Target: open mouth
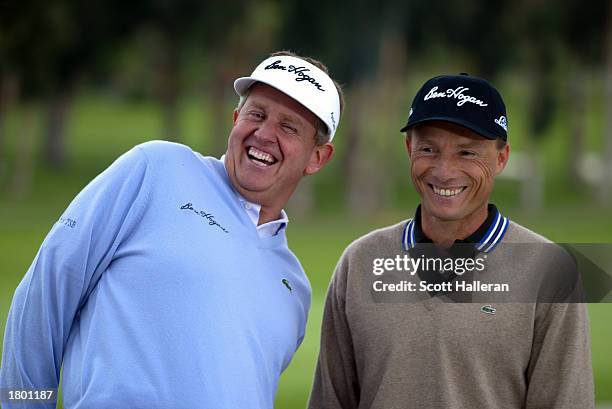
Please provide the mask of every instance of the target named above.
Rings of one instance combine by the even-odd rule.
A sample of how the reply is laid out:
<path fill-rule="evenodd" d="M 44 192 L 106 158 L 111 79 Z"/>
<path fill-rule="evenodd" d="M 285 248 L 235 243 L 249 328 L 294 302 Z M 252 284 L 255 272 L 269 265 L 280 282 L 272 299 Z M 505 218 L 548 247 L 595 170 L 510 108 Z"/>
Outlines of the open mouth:
<path fill-rule="evenodd" d="M 442 187 L 436 186 L 432 184 L 428 184 L 428 185 L 432 190 L 435 194 L 444 197 L 453 197 L 463 192 L 467 187 L 468 186 L 446 187 Z"/>
<path fill-rule="evenodd" d="M 247 149 L 247 155 L 252 162 L 259 166 L 264 167 L 272 166 L 278 162 L 278 160 L 270 154 L 262 151 L 252 146 Z"/>

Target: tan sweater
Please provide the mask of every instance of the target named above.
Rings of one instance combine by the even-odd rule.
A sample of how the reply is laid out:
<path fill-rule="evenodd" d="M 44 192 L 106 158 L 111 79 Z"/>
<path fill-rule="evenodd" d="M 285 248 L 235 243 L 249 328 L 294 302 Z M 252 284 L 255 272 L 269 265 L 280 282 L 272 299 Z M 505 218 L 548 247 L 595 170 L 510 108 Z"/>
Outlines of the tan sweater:
<path fill-rule="evenodd" d="M 333 276 L 327 296 L 323 319 L 320 351 L 309 408 L 334 408 L 428 409 L 441 408 L 464 409 L 492 408 L 499 409 L 589 409 L 594 407 L 594 396 L 587 311 L 585 304 L 515 303 L 494 303 L 495 314 L 482 312 L 483 303 L 449 303 L 421 293 L 422 300 L 407 302 L 375 302 L 371 292 L 373 259 L 403 254 L 401 243 L 404 222 L 372 232 L 352 243 L 341 257 Z M 513 252 L 497 248 L 491 253 L 488 262 L 488 270 L 499 276 L 537 274 L 538 265 L 537 254 L 518 258 Z M 541 243 L 547 240 L 511 221 L 502 243 Z"/>

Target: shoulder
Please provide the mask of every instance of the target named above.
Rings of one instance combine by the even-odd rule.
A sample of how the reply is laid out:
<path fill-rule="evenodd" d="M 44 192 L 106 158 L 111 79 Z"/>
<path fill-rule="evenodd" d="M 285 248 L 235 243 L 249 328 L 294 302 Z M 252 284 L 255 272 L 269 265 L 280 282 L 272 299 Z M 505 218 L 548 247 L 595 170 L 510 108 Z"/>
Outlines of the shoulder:
<path fill-rule="evenodd" d="M 515 222 L 510 221 L 506 234 L 501 244 L 505 249 L 513 254 L 512 258 L 518 257 L 522 260 L 528 260 L 536 264 L 541 263 L 548 265 L 554 265 L 560 260 L 567 261 L 568 253 L 562 246 L 539 234 Z"/>
<path fill-rule="evenodd" d="M 137 145 L 131 151 L 141 151 L 150 165 L 157 169 L 171 170 L 174 172 L 187 171 L 196 171 L 200 172 L 205 169 L 208 169 L 210 174 L 214 174 L 220 176 L 224 175 L 224 167 L 223 163 L 220 159 L 208 156 L 204 156 L 186 145 L 178 143 L 160 140 L 153 140 Z"/>
<path fill-rule="evenodd" d="M 521 225 L 515 222 L 510 220 L 507 231 L 504 237 L 504 242 L 509 243 L 553 243 L 551 240 Z"/>
<path fill-rule="evenodd" d="M 543 283 L 547 283 L 547 291 L 561 287 L 566 284 L 575 282 L 577 272 L 575 268 L 574 258 L 567 248 L 517 223 L 510 222 L 507 233 L 502 243 L 503 249 L 500 253 L 506 261 L 512 260 L 513 265 L 516 270 L 531 275 L 535 273 L 540 277 Z"/>
<path fill-rule="evenodd" d="M 409 220 L 403 220 L 401 222 L 374 230 L 358 238 L 348 245 L 343 254 L 343 258 L 350 258 L 359 255 L 378 253 L 395 250 L 401 250 L 401 240 L 404 228 Z"/>
<path fill-rule="evenodd" d="M 145 154 L 148 160 L 152 161 L 167 160 L 173 157 L 179 157 L 183 155 L 194 155 L 195 153 L 191 148 L 185 145 L 178 143 L 160 140 L 153 140 L 135 146 L 134 150 L 138 150 Z"/>
<path fill-rule="evenodd" d="M 365 282 L 361 278 L 370 276 L 373 259 L 391 257 L 402 251 L 401 237 L 405 226 L 409 220 L 405 220 L 396 224 L 378 229 L 372 231 L 358 238 L 346 247 L 337 264 L 332 279 L 332 287 L 334 292 L 338 295 L 345 294 L 349 288 L 359 286 Z"/>

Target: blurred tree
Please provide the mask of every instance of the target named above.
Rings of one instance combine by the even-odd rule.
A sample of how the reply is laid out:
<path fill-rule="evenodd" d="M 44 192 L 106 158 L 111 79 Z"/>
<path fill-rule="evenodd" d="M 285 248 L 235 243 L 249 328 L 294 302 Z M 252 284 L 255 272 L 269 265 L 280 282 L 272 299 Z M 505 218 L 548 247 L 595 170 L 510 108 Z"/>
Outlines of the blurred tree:
<path fill-rule="evenodd" d="M 257 36 L 249 38 L 245 31 L 249 24 L 241 19 L 251 8 L 258 12 L 262 7 L 256 9 L 253 1 L 243 0 L 224 1 L 214 0 L 205 2 L 194 0 L 155 0 L 146 2 L 139 8 L 139 16 L 133 30 L 134 35 L 127 38 L 121 45 L 115 67 L 114 88 L 135 98 L 153 98 L 160 103 L 162 126 L 161 137 L 176 141 L 181 140 L 180 102 L 183 95 L 191 91 L 186 85 L 203 84 L 206 91 L 205 98 L 214 114 L 205 113 L 205 117 L 217 118 L 213 123 L 219 123 L 221 118 L 215 113 L 223 114 L 223 124 L 231 124 L 231 113 L 227 112 L 225 95 L 232 91 L 228 86 L 233 78 L 227 72 L 234 74 L 244 67 L 244 60 L 248 59 L 249 51 L 261 49 L 257 47 L 248 47 L 248 42 Z M 227 127 L 223 127 L 223 138 L 211 138 L 215 147 L 218 139 L 224 143 Z M 213 153 L 223 152 L 216 148 Z M 273 22 L 276 16 L 270 16 Z M 223 94 L 223 98 L 218 98 L 219 94 Z M 238 40 L 241 45 L 236 47 Z"/>
<path fill-rule="evenodd" d="M 493 2 L 485 0 L 451 0 L 444 2 L 434 2 L 423 0 L 414 0 L 410 2 L 409 18 L 405 20 L 405 33 L 410 50 L 419 55 L 427 55 L 429 49 L 443 44 L 451 51 L 450 58 L 458 58 L 465 57 L 465 60 L 472 64 L 474 70 L 471 74 L 494 80 L 500 70 L 514 60 L 515 54 L 511 36 L 513 25 L 511 6 L 515 3 L 508 0 L 502 0 Z"/>
<path fill-rule="evenodd" d="M 370 148 L 365 154 L 368 159 L 369 183 L 377 189 L 373 192 L 378 199 L 369 205 L 374 209 L 387 206 L 392 202 L 396 179 L 393 175 L 400 173 L 402 177 L 402 186 L 406 186 L 406 177 L 407 173 L 404 137 L 399 131 L 406 120 L 409 103 L 409 97 L 400 91 L 411 74 L 406 51 L 406 39 L 403 35 L 402 22 L 405 14 L 396 3 L 393 7 L 387 7 L 383 10 L 385 23 L 381 31 L 379 51 L 379 64 L 371 97 L 372 118 L 364 124 L 369 135 L 372 135 L 370 142 Z M 393 158 L 402 157 L 401 167 Z"/>
<path fill-rule="evenodd" d="M 606 52 L 605 41 L 608 28 L 611 7 L 609 0 L 594 0 L 586 2 L 578 0 L 567 0 L 561 5 L 562 12 L 560 16 L 562 30 L 561 33 L 566 50 L 569 55 L 571 74 L 568 82 L 570 86 L 568 104 L 570 108 L 568 113 L 569 127 L 569 152 L 567 166 L 569 181 L 579 186 L 584 183 L 581 173 L 581 169 L 585 155 L 586 121 L 588 105 L 588 88 L 594 68 L 603 64 L 605 60 Z"/>
<path fill-rule="evenodd" d="M 514 16 L 511 26 L 512 40 L 519 56 L 518 67 L 528 73 L 523 77 L 527 87 L 526 104 L 529 108 L 527 112 L 527 125 L 526 146 L 523 150 L 523 160 L 521 164 L 523 176 L 521 184 L 521 205 L 525 211 L 536 212 L 542 207 L 544 199 L 545 174 L 543 167 L 543 153 L 537 146 L 553 121 L 560 95 L 558 91 L 556 70 L 561 42 L 559 36 L 562 13 L 562 7 L 552 7 L 543 0 L 523 0 L 515 3 Z"/>
<path fill-rule="evenodd" d="M 7 143 L 7 135 L 5 123 L 6 114 L 8 109 L 14 102 L 18 93 L 16 76 L 12 73 L 8 72 L 7 67 L 2 66 L 0 69 L 0 192 L 3 191 L 7 180 L 9 164 L 8 163 L 6 141 Z M 2 48 L 0 45 L 0 53 L 2 53 Z M 0 61 L 4 59 L 0 55 Z"/>
<path fill-rule="evenodd" d="M 7 111 L 9 103 L 21 103 L 24 107 L 21 119 L 20 133 L 16 141 L 14 164 L 9 189 L 13 198 L 22 196 L 28 191 L 31 183 L 33 156 L 32 139 L 34 116 L 33 100 L 43 94 L 43 90 L 47 90 L 46 65 L 48 56 L 59 41 L 58 34 L 42 41 L 35 34 L 35 30 L 45 31 L 52 22 L 52 17 L 51 13 L 46 14 L 36 11 L 27 4 L 9 3 L 3 3 L 0 15 L 0 35 L 2 58 L 2 111 Z M 12 97 L 7 98 L 6 88 L 13 88 Z"/>
<path fill-rule="evenodd" d="M 208 24 L 215 15 L 210 3 L 196 0 L 152 0 L 143 4 L 144 24 L 152 29 L 154 34 L 151 39 L 154 43 L 155 59 L 154 68 L 156 72 L 157 80 L 156 94 L 159 99 L 162 110 L 162 132 L 163 138 L 174 140 L 180 140 L 179 99 L 181 92 L 181 74 L 183 49 L 200 24 Z"/>
<path fill-rule="evenodd" d="M 612 7 L 608 7 L 606 29 L 606 33 L 604 43 L 605 62 L 603 67 L 604 75 L 604 105 L 602 134 L 604 146 L 603 161 L 604 169 L 603 181 L 600 192 L 600 199 L 603 204 L 612 208 Z"/>
<path fill-rule="evenodd" d="M 73 89 L 80 77 L 106 58 L 109 52 L 132 25 L 138 6 L 136 2 L 125 3 L 114 0 L 94 0 L 86 2 L 75 2 L 67 0 L 57 0 L 49 2 L 31 0 L 11 4 L 7 13 L 3 13 L 0 28 L 0 35 L 4 40 L 2 46 L 7 65 L 12 72 L 18 73 L 22 100 L 41 99 L 47 101 L 47 124 L 44 129 L 45 135 L 43 146 L 44 159 L 53 167 L 61 167 L 66 157 L 65 130 L 65 121 Z"/>
<path fill-rule="evenodd" d="M 27 190 L 30 186 L 31 172 L 23 171 L 23 155 L 30 156 L 34 153 L 28 151 L 29 132 L 32 124 L 26 124 L 20 127 L 21 134 L 16 142 L 19 160 L 14 160 L 9 162 L 8 153 L 4 147 L 4 120 L 6 111 L 10 108 L 10 105 L 28 97 L 27 93 L 23 95 L 21 83 L 24 76 L 29 77 L 32 83 L 37 76 L 27 74 L 32 74 L 31 64 L 35 62 L 35 58 L 43 55 L 41 45 L 34 43 L 30 45 L 39 52 L 34 54 L 26 55 L 19 49 L 29 42 L 29 23 L 21 20 L 22 9 L 16 4 L 2 2 L 0 8 L 0 82 L 0 148 L 0 175 L 2 175 L 0 182 L 4 182 L 6 176 L 11 175 L 10 186 L 3 186 L 5 183 L 0 184 L 0 188 L 9 190 L 14 197 L 17 191 Z M 9 169 L 9 164 L 14 163 L 18 170 Z M 30 119 L 31 115 L 24 115 L 24 118 Z M 25 163 L 32 162 L 26 159 Z"/>

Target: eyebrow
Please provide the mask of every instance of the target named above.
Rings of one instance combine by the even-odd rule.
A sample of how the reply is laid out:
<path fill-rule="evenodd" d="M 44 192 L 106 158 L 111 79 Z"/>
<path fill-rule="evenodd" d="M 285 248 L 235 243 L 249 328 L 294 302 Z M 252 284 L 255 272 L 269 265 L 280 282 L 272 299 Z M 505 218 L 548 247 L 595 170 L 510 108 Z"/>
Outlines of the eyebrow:
<path fill-rule="evenodd" d="M 433 137 L 425 136 L 420 136 L 419 138 L 415 138 L 415 143 L 419 144 L 420 143 L 434 143 L 433 139 L 434 139 Z"/>
<path fill-rule="evenodd" d="M 471 140 L 471 141 L 463 143 L 460 143 L 458 146 L 461 148 L 470 148 L 481 147 L 482 145 L 481 141 L 473 140 Z"/>
<path fill-rule="evenodd" d="M 282 120 L 289 122 L 294 125 L 301 127 L 304 127 L 304 123 L 305 121 L 301 119 L 298 115 L 294 115 L 282 113 L 280 116 Z"/>
<path fill-rule="evenodd" d="M 256 100 L 250 99 L 252 100 L 247 100 L 244 106 L 244 108 L 256 108 L 260 109 L 265 110 L 266 106 L 262 103 Z"/>
<path fill-rule="evenodd" d="M 280 112 L 279 116 L 282 121 L 286 121 L 300 127 L 305 127 L 305 122 L 300 116 L 296 114 L 284 113 Z M 262 101 L 252 100 L 245 103 L 245 108 L 251 108 L 249 107 L 260 109 L 267 112 L 267 104 Z"/>
<path fill-rule="evenodd" d="M 475 149 L 474 148 L 482 148 L 482 141 L 474 139 L 469 139 L 465 142 L 461 142 L 456 146 L 460 149 L 469 148 Z M 428 144 L 437 145 L 436 136 L 424 136 L 415 144 Z"/>

